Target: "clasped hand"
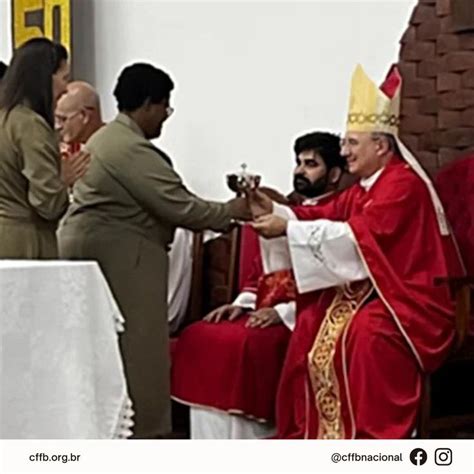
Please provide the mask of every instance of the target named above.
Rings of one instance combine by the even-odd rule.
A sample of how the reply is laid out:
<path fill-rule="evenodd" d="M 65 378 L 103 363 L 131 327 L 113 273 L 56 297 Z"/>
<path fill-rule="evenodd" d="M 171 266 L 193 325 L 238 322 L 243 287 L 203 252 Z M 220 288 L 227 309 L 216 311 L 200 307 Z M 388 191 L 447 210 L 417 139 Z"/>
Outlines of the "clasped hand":
<path fill-rule="evenodd" d="M 270 239 L 286 235 L 287 224 L 287 220 L 283 218 L 273 214 L 273 201 L 266 193 L 258 189 L 249 189 L 245 191 L 245 197 L 234 198 L 229 202 L 231 211 L 232 217 L 240 220 L 249 221 L 256 232 L 262 237 Z"/>
<path fill-rule="evenodd" d="M 253 217 L 252 227 L 259 235 L 267 239 L 279 237 L 286 235 L 287 225 L 287 220 L 272 213 L 274 208 L 272 200 L 263 192 L 257 189 L 253 189 L 246 192 L 246 198 Z"/>
<path fill-rule="evenodd" d="M 61 154 L 61 176 L 64 182 L 68 187 L 73 186 L 76 181 L 84 176 L 89 167 L 91 159 L 90 153 L 84 150 L 73 154 Z"/>

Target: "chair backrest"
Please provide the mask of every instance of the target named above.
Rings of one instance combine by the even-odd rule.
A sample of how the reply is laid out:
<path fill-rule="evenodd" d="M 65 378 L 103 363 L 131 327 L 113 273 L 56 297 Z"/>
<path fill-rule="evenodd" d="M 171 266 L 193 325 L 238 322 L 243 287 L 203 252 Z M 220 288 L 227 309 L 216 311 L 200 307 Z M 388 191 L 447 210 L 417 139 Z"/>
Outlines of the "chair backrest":
<path fill-rule="evenodd" d="M 474 275 L 474 154 L 459 159 L 449 164 L 439 171 L 435 179 L 436 187 L 457 241 L 468 275 Z"/>
<path fill-rule="evenodd" d="M 239 268 L 238 277 L 239 275 L 238 283 L 238 287 L 240 291 L 243 289 L 252 271 L 252 268 L 255 258 L 260 255 L 260 249 L 259 238 L 257 234 L 250 225 L 245 225 L 241 227 L 240 249 Z"/>
<path fill-rule="evenodd" d="M 193 247 L 193 263 L 191 283 L 191 288 L 185 325 L 189 324 L 200 319 L 213 309 L 221 305 L 231 302 L 242 289 L 252 270 L 255 257 L 260 254 L 260 250 L 258 236 L 250 226 L 245 225 L 239 228 L 235 228 L 230 232 L 208 242 L 204 243 L 202 233 L 195 233 Z"/>
<path fill-rule="evenodd" d="M 202 285 L 203 305 L 201 317 L 211 310 L 217 307 L 232 301 L 236 295 L 237 290 L 238 278 L 239 247 L 240 237 L 240 228 L 236 227 L 230 232 L 208 242 L 204 244 L 202 272 Z"/>
<path fill-rule="evenodd" d="M 189 324 L 198 320 L 202 317 L 203 305 L 203 286 L 202 282 L 203 274 L 203 259 L 204 251 L 203 232 L 194 232 L 193 242 L 192 257 L 193 261 L 192 265 L 191 284 L 187 310 L 185 321 L 185 325 Z"/>
<path fill-rule="evenodd" d="M 195 232 L 193 241 L 191 286 L 186 316 L 183 322 L 181 329 L 190 324 L 201 319 L 211 310 L 232 300 L 237 290 L 239 248 L 240 232 L 236 227 L 230 232 L 205 242 L 202 232 Z"/>

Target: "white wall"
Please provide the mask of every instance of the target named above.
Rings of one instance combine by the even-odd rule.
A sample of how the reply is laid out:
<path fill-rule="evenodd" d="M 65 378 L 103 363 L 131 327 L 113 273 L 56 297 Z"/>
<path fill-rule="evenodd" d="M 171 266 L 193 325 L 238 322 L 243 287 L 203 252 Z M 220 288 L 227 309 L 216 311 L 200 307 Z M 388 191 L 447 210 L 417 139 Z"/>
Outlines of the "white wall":
<path fill-rule="evenodd" d="M 293 167 L 291 148 L 294 140 L 300 133 L 318 129 L 343 131 L 351 72 L 359 61 L 376 81 L 381 81 L 390 63 L 397 59 L 400 38 L 416 0 L 269 2 L 218 2 L 139 0 L 79 0 L 76 7 L 74 47 L 77 61 L 76 76 L 93 81 L 101 93 L 106 120 L 114 117 L 115 107 L 112 92 L 118 74 L 123 66 L 135 61 L 149 61 L 169 72 L 177 85 L 171 102 L 176 111 L 165 125 L 159 145 L 170 154 L 189 187 L 206 197 L 219 199 L 231 196 L 225 185 L 225 174 L 237 170 L 242 162 L 247 162 L 250 169 L 262 173 L 265 183 L 287 192 L 290 188 L 290 173 Z"/>
<path fill-rule="evenodd" d="M 10 0 L 0 0 L 0 61 L 8 62 L 11 56 L 11 43 L 12 39 L 11 28 L 11 4 Z"/>

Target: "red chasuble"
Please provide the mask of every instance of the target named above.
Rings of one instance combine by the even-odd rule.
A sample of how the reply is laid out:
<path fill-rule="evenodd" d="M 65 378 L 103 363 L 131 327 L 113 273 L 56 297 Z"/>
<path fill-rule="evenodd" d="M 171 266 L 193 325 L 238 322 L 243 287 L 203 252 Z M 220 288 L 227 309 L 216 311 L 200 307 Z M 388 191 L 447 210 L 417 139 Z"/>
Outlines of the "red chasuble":
<path fill-rule="evenodd" d="M 422 376 L 436 369 L 448 355 L 454 336 L 454 308 L 448 288 L 434 286 L 434 278 L 462 272 L 450 237 L 441 237 L 432 201 L 426 186 L 405 162 L 394 156 L 368 193 L 357 183 L 324 206 L 293 208 L 299 220 L 327 219 L 348 222 L 355 236 L 358 252 L 370 277 L 365 281 L 349 284 L 342 287 L 300 295 L 298 302 L 297 323 L 289 346 L 277 398 L 277 438 L 408 438 L 415 427 L 421 394 Z"/>
<path fill-rule="evenodd" d="M 250 328 L 244 327 L 249 315 L 244 315 L 236 320 L 213 323 L 202 321 L 190 325 L 179 337 L 174 350 L 172 363 L 171 392 L 174 399 L 188 405 L 221 410 L 229 413 L 242 415 L 260 421 L 274 421 L 276 392 L 291 332 L 283 323 L 266 328 Z M 277 272 L 264 276 L 260 254 L 254 258 L 252 270 L 243 286 L 243 290 L 257 292 L 257 308 L 273 307 L 278 304 L 295 300 L 295 285 L 292 273 L 287 270 Z"/>

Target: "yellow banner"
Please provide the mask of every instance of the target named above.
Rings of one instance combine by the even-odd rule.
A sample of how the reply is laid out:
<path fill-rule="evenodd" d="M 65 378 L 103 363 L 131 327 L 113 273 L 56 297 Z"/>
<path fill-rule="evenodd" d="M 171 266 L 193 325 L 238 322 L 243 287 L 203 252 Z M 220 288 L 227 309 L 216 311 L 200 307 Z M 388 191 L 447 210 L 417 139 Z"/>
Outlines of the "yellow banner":
<path fill-rule="evenodd" d="M 29 39 L 37 37 L 45 37 L 63 44 L 71 53 L 71 0 L 12 0 L 12 19 L 13 47 L 15 49 Z"/>

